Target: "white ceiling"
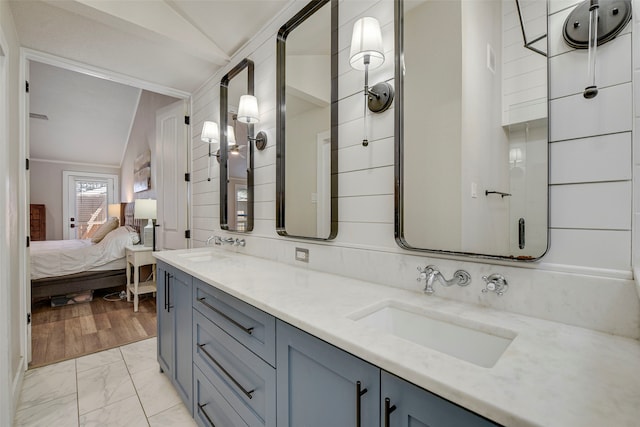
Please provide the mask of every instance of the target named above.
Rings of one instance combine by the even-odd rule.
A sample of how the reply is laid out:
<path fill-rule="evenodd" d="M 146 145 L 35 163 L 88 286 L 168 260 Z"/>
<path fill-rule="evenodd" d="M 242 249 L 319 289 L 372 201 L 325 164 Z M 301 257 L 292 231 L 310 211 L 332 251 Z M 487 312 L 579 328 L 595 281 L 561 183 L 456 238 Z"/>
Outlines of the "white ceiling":
<path fill-rule="evenodd" d="M 47 115 L 48 120 L 29 118 L 30 158 L 44 160 L 107 165 L 119 167 L 128 141 L 129 132 L 134 118 L 141 90 L 139 89 L 32 61 L 30 65 L 30 91 L 29 104 L 31 113 Z"/>
<path fill-rule="evenodd" d="M 229 61 L 232 56 L 280 11 L 291 0 L 112 0 L 106 1 L 84 0 L 9 0 L 21 46 L 164 87 L 192 93 Z M 122 159 L 140 90 L 123 85 L 32 61 L 30 73 L 30 113 L 48 115 L 49 121 L 30 118 L 30 155 L 35 159 L 119 166 Z"/>
<path fill-rule="evenodd" d="M 220 68 L 228 63 L 230 57 L 276 15 L 290 0 L 115 0 L 105 1 L 83 0 L 11 0 L 10 3 L 21 45 L 33 49 L 137 78 L 145 81 L 192 93 Z"/>

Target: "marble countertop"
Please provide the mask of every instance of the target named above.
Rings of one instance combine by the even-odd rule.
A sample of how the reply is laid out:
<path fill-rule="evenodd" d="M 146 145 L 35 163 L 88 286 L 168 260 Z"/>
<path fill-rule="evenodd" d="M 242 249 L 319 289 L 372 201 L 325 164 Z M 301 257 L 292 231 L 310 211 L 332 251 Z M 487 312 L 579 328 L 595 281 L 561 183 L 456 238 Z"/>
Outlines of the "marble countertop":
<path fill-rule="evenodd" d="M 505 426 L 638 426 L 640 422 L 640 342 L 595 331 L 439 298 L 436 294 L 428 297 L 418 290 L 414 292 L 301 268 L 215 248 L 155 252 L 154 256 L 272 315 L 392 373 Z M 351 317 L 370 308 L 381 306 L 387 301 L 424 311 L 432 316 L 456 319 L 459 323 L 478 325 L 486 330 L 501 330 L 516 336 L 494 366 L 485 368 L 357 323 Z"/>

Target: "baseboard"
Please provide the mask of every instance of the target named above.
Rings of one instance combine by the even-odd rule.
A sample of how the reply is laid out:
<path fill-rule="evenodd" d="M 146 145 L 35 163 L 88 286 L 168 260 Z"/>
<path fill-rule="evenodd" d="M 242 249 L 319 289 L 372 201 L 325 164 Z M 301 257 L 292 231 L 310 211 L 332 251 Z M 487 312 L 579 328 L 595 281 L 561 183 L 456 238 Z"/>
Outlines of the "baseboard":
<path fill-rule="evenodd" d="M 22 356 L 15 375 L 12 381 L 11 395 L 12 397 L 11 405 L 11 409 L 12 419 L 15 414 L 19 401 L 20 397 L 20 393 L 22 389 L 22 386 L 24 379 L 25 372 L 27 368 L 26 363 L 26 357 Z"/>

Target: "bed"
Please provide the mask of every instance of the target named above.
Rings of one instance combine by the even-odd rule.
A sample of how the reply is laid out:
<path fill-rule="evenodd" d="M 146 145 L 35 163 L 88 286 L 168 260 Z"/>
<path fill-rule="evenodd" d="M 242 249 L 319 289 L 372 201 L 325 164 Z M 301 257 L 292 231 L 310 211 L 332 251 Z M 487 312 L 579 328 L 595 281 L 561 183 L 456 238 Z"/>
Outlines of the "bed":
<path fill-rule="evenodd" d="M 32 300 L 39 298 L 70 294 L 83 291 L 126 285 L 126 262 L 124 249 L 127 245 L 132 244 L 140 229 L 141 222 L 133 219 L 134 203 L 121 203 L 120 226 L 109 232 L 99 243 L 92 243 L 90 239 L 77 240 L 45 241 L 32 242 L 30 247 L 31 261 L 31 292 Z"/>

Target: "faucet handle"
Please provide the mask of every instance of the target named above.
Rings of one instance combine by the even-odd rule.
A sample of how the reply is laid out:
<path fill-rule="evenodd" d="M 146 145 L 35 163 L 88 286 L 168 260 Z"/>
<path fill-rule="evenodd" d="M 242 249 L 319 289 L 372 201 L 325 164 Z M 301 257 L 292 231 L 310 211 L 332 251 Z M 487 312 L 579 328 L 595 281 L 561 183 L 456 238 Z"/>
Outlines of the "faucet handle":
<path fill-rule="evenodd" d="M 506 279 L 501 274 L 495 273 L 488 276 L 483 276 L 482 279 L 486 282 L 485 288 L 481 290 L 484 293 L 490 292 L 495 292 L 498 296 L 502 296 L 508 289 L 508 284 Z"/>
<path fill-rule="evenodd" d="M 418 265 L 417 270 L 419 273 L 419 274 L 416 280 L 420 283 L 421 281 L 426 279 L 427 277 L 427 268 L 422 268 L 419 266 Z"/>

